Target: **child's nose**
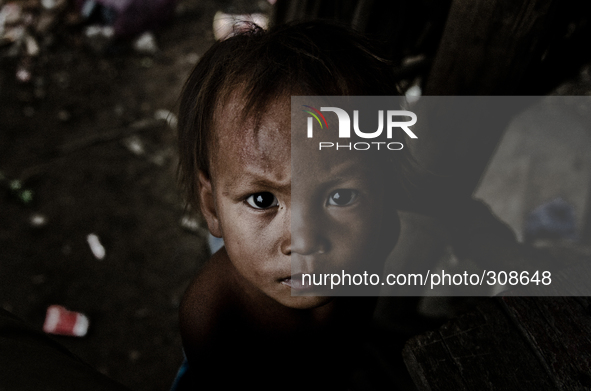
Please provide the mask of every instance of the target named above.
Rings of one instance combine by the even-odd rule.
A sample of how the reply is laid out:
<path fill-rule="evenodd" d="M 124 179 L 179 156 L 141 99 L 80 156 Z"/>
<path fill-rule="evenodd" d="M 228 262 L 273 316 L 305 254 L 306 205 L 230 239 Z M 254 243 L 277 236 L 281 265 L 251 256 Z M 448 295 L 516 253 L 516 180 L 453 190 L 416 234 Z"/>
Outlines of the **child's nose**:
<path fill-rule="evenodd" d="M 295 254 L 304 255 L 309 255 L 325 253 L 329 250 L 329 244 L 323 234 L 322 223 L 320 214 L 308 209 L 295 206 L 291 211 L 291 239 L 290 252 Z"/>

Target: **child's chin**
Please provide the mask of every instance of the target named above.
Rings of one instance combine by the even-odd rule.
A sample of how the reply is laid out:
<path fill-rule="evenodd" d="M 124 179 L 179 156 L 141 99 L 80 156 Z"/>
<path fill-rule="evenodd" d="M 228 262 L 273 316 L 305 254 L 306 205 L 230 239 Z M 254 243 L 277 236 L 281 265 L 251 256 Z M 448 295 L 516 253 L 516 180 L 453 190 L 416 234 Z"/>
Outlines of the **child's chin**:
<path fill-rule="evenodd" d="M 296 309 L 312 309 L 320 307 L 332 301 L 333 297 L 323 296 L 289 296 L 280 300 L 280 303 L 288 307 Z"/>

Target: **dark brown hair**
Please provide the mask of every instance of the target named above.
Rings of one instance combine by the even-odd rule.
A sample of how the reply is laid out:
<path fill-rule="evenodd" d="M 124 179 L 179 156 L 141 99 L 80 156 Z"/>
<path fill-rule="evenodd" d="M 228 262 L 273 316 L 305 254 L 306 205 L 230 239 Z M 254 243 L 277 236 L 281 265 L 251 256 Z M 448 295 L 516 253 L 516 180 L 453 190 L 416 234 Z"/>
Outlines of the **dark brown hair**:
<path fill-rule="evenodd" d="M 179 181 L 189 204 L 197 209 L 197 173 L 202 171 L 209 176 L 214 117 L 217 107 L 224 102 L 233 91 L 240 90 L 245 103 L 243 116 L 260 116 L 269 102 L 279 94 L 286 93 L 293 95 L 397 95 L 396 82 L 390 63 L 378 56 L 365 39 L 349 29 L 323 22 L 304 22 L 282 25 L 267 32 L 254 25 L 225 40 L 217 42 L 207 51 L 190 75 L 182 92 L 179 113 L 178 141 L 179 149 Z"/>

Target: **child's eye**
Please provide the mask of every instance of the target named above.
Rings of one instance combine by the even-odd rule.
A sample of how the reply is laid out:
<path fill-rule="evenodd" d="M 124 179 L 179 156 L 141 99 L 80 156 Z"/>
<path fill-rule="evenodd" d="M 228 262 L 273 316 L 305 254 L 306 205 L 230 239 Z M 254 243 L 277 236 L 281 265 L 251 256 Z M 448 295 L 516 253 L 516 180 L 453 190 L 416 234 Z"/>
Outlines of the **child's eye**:
<path fill-rule="evenodd" d="M 250 206 L 256 209 L 265 209 L 273 207 L 278 205 L 278 201 L 276 197 L 272 193 L 266 192 L 262 192 L 260 193 L 256 193 L 249 196 L 246 201 Z"/>
<path fill-rule="evenodd" d="M 346 206 L 352 204 L 356 200 L 358 196 L 358 192 L 354 190 L 350 189 L 339 189 L 334 191 L 329 195 L 328 200 L 328 205 L 337 206 Z"/>

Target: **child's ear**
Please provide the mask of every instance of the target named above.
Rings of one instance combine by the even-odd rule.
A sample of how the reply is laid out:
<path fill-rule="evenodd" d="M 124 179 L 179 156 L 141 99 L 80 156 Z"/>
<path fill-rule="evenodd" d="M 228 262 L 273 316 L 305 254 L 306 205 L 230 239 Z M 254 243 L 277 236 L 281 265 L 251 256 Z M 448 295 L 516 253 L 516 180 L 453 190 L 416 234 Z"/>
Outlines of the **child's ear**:
<path fill-rule="evenodd" d="M 220 238 L 222 237 L 219 219 L 216 208 L 212 186 L 209 176 L 200 170 L 198 173 L 198 178 L 199 184 L 198 188 L 199 194 L 199 203 L 201 211 L 207 222 L 210 233 L 214 236 Z"/>

